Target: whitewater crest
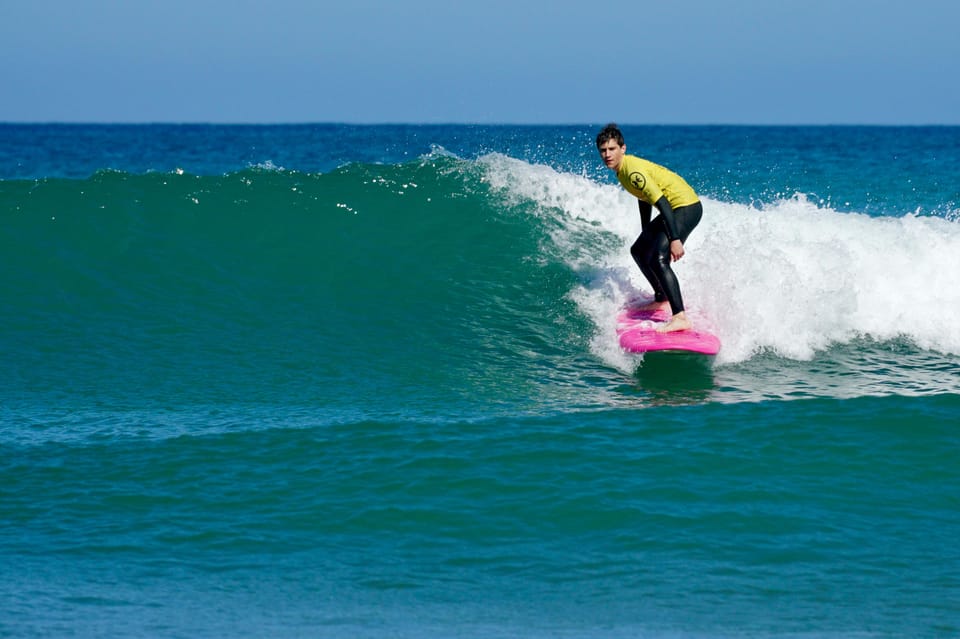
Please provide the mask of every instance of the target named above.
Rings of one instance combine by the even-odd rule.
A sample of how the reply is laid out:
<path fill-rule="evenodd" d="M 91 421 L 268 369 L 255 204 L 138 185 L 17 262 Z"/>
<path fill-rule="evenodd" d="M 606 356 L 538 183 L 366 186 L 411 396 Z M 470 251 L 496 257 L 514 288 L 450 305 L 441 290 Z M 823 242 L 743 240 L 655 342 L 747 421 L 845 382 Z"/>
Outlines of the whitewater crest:
<path fill-rule="evenodd" d="M 827 349 L 863 338 L 880 342 L 905 338 L 921 348 L 960 355 L 960 290 L 951 282 L 960 268 L 960 225 L 953 219 L 931 216 L 873 217 L 866 214 L 837 211 L 802 194 L 765 203 L 749 205 L 704 198 L 704 218 L 687 242 L 687 255 L 673 266 L 682 283 L 685 303 L 692 314 L 710 318 L 724 346 L 716 361 L 720 364 L 742 362 L 764 352 L 795 360 L 808 360 Z M 544 251 L 562 260 L 580 275 L 580 283 L 568 294 L 582 313 L 589 317 L 597 329 L 592 348 L 598 357 L 621 369 L 634 364 L 617 349 L 613 317 L 628 300 L 650 289 L 629 256 L 629 247 L 641 229 L 635 199 L 613 184 L 494 154 L 480 158 L 491 186 L 509 201 L 534 201 L 536 214 L 549 219 Z"/>

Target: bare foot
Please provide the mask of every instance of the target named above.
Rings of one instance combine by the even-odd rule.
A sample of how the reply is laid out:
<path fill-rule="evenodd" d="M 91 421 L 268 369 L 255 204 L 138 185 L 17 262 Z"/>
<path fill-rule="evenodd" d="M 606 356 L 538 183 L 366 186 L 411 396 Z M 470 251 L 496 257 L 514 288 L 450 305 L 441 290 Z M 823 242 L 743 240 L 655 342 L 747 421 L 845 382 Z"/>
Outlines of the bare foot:
<path fill-rule="evenodd" d="M 691 329 L 692 325 L 686 316 L 684 311 L 674 315 L 668 322 L 656 328 L 657 332 L 664 333 L 673 332 Z"/>

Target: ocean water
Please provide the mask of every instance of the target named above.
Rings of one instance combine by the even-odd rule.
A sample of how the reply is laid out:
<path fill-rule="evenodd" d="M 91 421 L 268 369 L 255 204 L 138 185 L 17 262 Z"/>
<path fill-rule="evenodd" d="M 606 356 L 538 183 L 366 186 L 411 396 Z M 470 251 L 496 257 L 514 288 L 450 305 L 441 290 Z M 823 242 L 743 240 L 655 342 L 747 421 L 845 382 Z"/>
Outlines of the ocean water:
<path fill-rule="evenodd" d="M 0 637 L 33 637 L 764 638 L 960 637 L 960 127 L 623 127 L 629 150 L 677 170 L 703 195 L 705 213 L 676 268 L 693 320 L 711 323 L 724 345 L 717 358 L 626 355 L 617 346 L 614 318 L 625 302 L 648 291 L 627 250 L 640 228 L 635 204 L 598 160 L 592 140 L 599 126 L 403 126 L 7 125 L 0 130 Z"/>

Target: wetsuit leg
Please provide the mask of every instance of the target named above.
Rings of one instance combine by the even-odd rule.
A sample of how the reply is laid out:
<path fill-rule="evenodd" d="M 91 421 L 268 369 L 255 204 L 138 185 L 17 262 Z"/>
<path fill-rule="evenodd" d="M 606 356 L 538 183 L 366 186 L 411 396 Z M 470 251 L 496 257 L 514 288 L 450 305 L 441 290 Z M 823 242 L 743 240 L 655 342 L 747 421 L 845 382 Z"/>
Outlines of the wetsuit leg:
<path fill-rule="evenodd" d="M 658 278 L 649 265 L 650 260 L 651 246 L 655 241 L 657 233 L 653 228 L 647 228 L 637 239 L 631 247 L 631 255 L 644 276 L 650 284 L 654 292 L 656 302 L 661 302 L 668 299 Z"/>
<path fill-rule="evenodd" d="M 684 309 L 679 283 L 671 267 L 670 242 L 662 216 L 658 216 L 643 232 L 631 248 L 631 253 L 646 278 L 653 288 L 658 300 L 664 297 L 670 302 L 672 314 L 681 313 Z M 700 202 L 674 210 L 675 220 L 680 241 L 685 242 L 702 217 L 702 206 Z"/>

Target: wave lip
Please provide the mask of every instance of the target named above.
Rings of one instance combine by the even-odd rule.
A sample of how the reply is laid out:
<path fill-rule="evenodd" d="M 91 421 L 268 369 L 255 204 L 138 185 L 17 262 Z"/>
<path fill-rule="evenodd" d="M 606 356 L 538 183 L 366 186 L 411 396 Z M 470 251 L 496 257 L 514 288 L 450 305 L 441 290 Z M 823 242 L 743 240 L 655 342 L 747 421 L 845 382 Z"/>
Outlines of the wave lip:
<path fill-rule="evenodd" d="M 861 213 L 843 213 L 817 204 L 800 194 L 757 206 L 704 199 L 705 217 L 689 239 L 685 258 L 674 265 L 682 284 L 687 307 L 710 318 L 724 344 L 720 363 L 743 362 L 760 353 L 771 352 L 787 358 L 805 360 L 831 347 L 863 338 L 884 341 L 906 338 L 921 348 L 952 355 L 960 354 L 960 289 L 952 285 L 953 274 L 960 272 L 960 224 L 935 216 L 872 217 Z M 650 288 L 631 260 L 628 248 L 640 230 L 634 200 L 611 185 L 493 155 L 484 160 L 491 166 L 491 181 L 513 197 L 533 200 L 551 228 L 550 247 L 558 257 L 587 280 L 572 295 L 606 339 L 610 315 L 631 297 Z M 597 353 L 610 360 L 610 353 Z"/>

